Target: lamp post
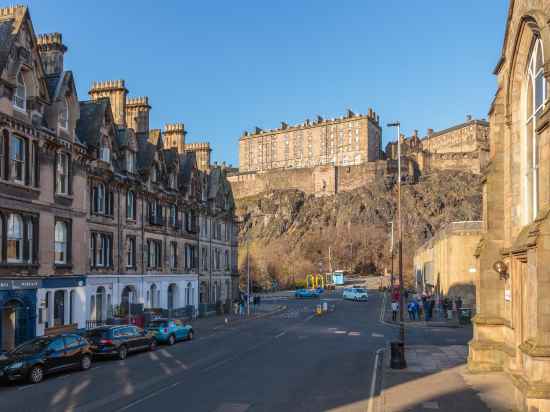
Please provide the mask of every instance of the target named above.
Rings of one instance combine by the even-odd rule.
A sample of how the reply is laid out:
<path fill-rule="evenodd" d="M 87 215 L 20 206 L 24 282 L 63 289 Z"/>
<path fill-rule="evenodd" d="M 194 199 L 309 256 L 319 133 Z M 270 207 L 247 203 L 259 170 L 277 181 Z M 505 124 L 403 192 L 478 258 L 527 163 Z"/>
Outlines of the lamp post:
<path fill-rule="evenodd" d="M 392 368 L 401 369 L 406 368 L 405 351 L 405 340 L 404 317 L 404 291 L 403 272 L 402 249 L 402 230 L 401 207 L 401 165 L 400 122 L 396 122 L 387 124 L 388 127 L 397 127 L 397 145 L 398 167 L 398 197 L 397 201 L 398 227 L 398 255 L 399 283 L 399 290 L 400 294 L 399 299 L 399 316 L 400 320 L 399 329 L 399 340 L 401 345 L 394 345 L 396 346 L 400 346 L 400 348 L 395 355 L 395 363 L 394 360 L 394 355 L 392 350 Z"/>
<path fill-rule="evenodd" d="M 391 263 L 390 282 L 391 289 L 393 292 L 394 278 L 394 228 L 394 224 L 393 220 L 389 222 L 388 222 L 391 226 L 391 245 L 390 249 L 391 257 Z"/>

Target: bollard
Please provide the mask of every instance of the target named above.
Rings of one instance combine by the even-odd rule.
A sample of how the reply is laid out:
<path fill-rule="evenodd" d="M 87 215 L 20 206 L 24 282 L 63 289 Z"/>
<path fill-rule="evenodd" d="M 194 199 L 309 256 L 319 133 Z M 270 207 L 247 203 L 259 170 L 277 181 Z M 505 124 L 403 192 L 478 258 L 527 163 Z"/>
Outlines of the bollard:
<path fill-rule="evenodd" d="M 407 367 L 406 365 L 404 345 L 402 342 L 395 341 L 390 343 L 391 351 L 391 356 L 390 365 L 392 369 L 404 369 Z"/>
<path fill-rule="evenodd" d="M 316 313 L 317 315 L 321 315 L 322 313 L 322 308 L 320 304 L 316 305 Z"/>
<path fill-rule="evenodd" d="M 328 304 L 327 302 L 323 302 L 322 305 L 322 311 L 326 313 L 327 311 L 328 313 Z"/>

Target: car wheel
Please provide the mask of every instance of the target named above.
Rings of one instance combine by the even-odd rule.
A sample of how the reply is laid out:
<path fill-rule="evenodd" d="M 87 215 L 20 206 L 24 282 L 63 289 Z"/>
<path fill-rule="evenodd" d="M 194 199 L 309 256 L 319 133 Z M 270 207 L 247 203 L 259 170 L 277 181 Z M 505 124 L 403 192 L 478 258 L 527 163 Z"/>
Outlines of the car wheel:
<path fill-rule="evenodd" d="M 168 344 L 170 345 L 174 345 L 176 341 L 176 339 L 174 335 L 170 335 L 168 340 Z"/>
<path fill-rule="evenodd" d="M 155 351 L 157 347 L 157 345 L 155 339 L 152 339 L 149 345 L 149 351 Z"/>
<path fill-rule="evenodd" d="M 124 360 L 126 359 L 128 354 L 128 350 L 127 350 L 126 346 L 123 345 L 119 347 L 118 352 L 118 357 L 120 360 Z"/>
<path fill-rule="evenodd" d="M 188 337 L 187 335 L 188 340 L 192 340 L 193 338 L 193 330 L 190 330 L 188 333 Z"/>
<path fill-rule="evenodd" d="M 29 373 L 29 382 L 33 384 L 35 384 L 39 383 L 43 380 L 44 374 L 44 370 L 42 366 L 38 365 L 33 367 L 32 367 Z"/>
<path fill-rule="evenodd" d="M 92 360 L 90 356 L 89 355 L 85 355 L 81 358 L 80 365 L 80 369 L 84 371 L 89 369 L 91 366 Z"/>

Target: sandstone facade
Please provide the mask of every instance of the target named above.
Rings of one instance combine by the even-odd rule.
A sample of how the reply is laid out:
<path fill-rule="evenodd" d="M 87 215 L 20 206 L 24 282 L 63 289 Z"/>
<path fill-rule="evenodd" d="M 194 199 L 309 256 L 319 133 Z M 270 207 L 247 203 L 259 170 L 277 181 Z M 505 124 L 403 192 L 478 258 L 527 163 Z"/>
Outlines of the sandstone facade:
<path fill-rule="evenodd" d="M 550 106 L 548 102 L 548 82 L 550 75 L 550 0 L 511 0 L 502 54 L 495 70 L 498 81 L 498 89 L 490 111 L 490 157 L 484 187 L 484 232 L 477 251 L 477 314 L 475 318 L 474 337 L 470 345 L 469 370 L 480 372 L 497 370 L 506 372 L 515 384 L 519 410 L 545 412 L 550 411 L 550 252 L 550 162 Z"/>
<path fill-rule="evenodd" d="M 482 222 L 478 221 L 468 221 L 466 222 L 454 222 L 447 225 L 443 228 L 432 238 L 416 250 L 414 257 L 414 267 L 417 290 L 442 296 L 462 297 L 464 307 L 473 308 L 475 303 L 475 284 L 476 262 L 474 254 L 481 236 Z"/>

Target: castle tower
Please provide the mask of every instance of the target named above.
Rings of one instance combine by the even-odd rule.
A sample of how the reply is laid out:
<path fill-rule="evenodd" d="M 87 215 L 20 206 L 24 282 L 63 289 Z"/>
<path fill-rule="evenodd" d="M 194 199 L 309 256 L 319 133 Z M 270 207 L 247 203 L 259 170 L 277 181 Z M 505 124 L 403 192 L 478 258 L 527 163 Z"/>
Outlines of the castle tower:
<path fill-rule="evenodd" d="M 108 97 L 112 108 L 114 120 L 117 125 L 122 128 L 126 127 L 126 120 L 125 116 L 126 112 L 126 98 L 128 91 L 125 87 L 125 83 L 124 80 L 110 80 L 112 81 L 97 82 L 93 82 L 92 87 L 89 92 L 90 97 L 94 100 L 104 97 Z"/>
<path fill-rule="evenodd" d="M 62 42 L 62 33 L 51 33 L 38 35 L 37 42 L 39 51 L 43 64 L 46 75 L 55 75 L 63 72 L 64 60 L 64 54 L 67 50 L 67 48 Z"/>
<path fill-rule="evenodd" d="M 194 152 L 197 160 L 197 165 L 199 170 L 206 171 L 210 169 L 211 161 L 211 148 L 209 142 L 204 142 L 200 143 L 191 143 L 185 145 L 185 152 Z"/>
<path fill-rule="evenodd" d="M 183 154 L 185 151 L 185 136 L 186 134 L 183 123 L 175 123 L 173 124 L 167 124 L 164 126 L 163 139 L 164 144 L 166 149 L 175 148 L 179 154 Z"/>
<path fill-rule="evenodd" d="M 149 114 L 151 107 L 148 102 L 148 97 L 138 97 L 136 98 L 128 98 L 126 101 L 126 120 L 128 128 L 132 128 L 136 133 L 147 133 L 149 129 Z"/>

